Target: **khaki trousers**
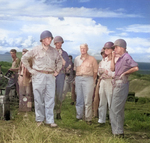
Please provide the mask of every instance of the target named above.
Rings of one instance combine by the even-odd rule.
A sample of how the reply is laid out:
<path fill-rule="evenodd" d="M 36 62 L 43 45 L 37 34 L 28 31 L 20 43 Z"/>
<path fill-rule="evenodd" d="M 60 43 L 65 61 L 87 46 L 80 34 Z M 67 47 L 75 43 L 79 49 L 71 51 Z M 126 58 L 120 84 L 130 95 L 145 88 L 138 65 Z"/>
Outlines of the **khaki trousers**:
<path fill-rule="evenodd" d="M 122 82 L 121 80 L 117 80 L 116 83 L 116 85 L 113 90 L 112 105 L 111 103 L 110 114 L 111 121 L 112 133 L 115 134 L 123 134 L 124 132 L 124 127 L 123 129 L 124 123 L 124 111 L 126 100 L 128 95 L 129 87 L 129 82 L 125 83 L 120 83 Z"/>
<path fill-rule="evenodd" d="M 112 98 L 113 90 L 112 82 L 111 84 L 112 79 L 102 79 L 100 83 L 99 94 L 100 99 L 99 106 L 98 111 L 99 109 L 99 118 L 98 122 L 101 123 L 105 123 L 106 121 L 107 106 L 108 104 L 108 109 L 110 110 Z"/>
<path fill-rule="evenodd" d="M 75 89 L 77 97 L 76 100 L 76 111 L 77 113 L 76 118 L 79 119 L 83 119 L 85 115 L 85 121 L 91 121 L 92 119 L 92 102 L 94 87 L 94 80 L 92 76 L 76 76 L 75 79 Z"/>
<path fill-rule="evenodd" d="M 55 78 L 53 74 L 38 73 L 37 75 L 32 76 L 32 81 L 34 97 L 35 109 L 36 121 L 41 122 L 45 120 L 46 124 L 50 124 L 54 123 L 54 112 L 55 98 Z"/>

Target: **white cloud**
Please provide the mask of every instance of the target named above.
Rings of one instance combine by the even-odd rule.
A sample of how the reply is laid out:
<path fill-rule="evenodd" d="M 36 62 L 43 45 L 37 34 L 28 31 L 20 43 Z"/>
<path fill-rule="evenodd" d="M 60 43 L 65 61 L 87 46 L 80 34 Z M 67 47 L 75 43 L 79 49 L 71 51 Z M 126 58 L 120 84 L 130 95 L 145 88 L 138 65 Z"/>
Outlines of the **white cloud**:
<path fill-rule="evenodd" d="M 15 38 L 9 37 L 10 34 L 12 36 L 11 31 L 7 32 L 9 34 L 5 34 L 6 38 L 1 39 L 0 44 L 0 46 L 4 46 L 7 48 L 4 50 L 10 50 L 10 49 L 6 47 L 19 47 L 20 49 L 24 48 L 28 48 L 29 49 L 33 47 L 38 44 L 39 44 L 39 40 L 41 32 L 44 30 L 50 30 L 52 33 L 54 37 L 59 35 L 63 37 L 65 41 L 64 45 L 63 43 L 63 48 L 70 54 L 80 55 L 79 45 L 83 43 L 87 43 L 89 46 L 89 50 L 90 54 L 96 56 L 97 58 L 101 58 L 100 54 L 99 54 L 101 49 L 103 46 L 107 41 L 111 41 L 113 42 L 117 39 L 121 38 L 126 40 L 127 42 L 127 49 L 130 54 L 139 53 L 150 52 L 150 48 L 148 51 L 148 49 L 150 46 L 150 42 L 148 39 L 140 38 L 131 38 L 127 36 L 125 32 L 119 35 L 113 36 L 111 35 L 112 31 L 110 31 L 107 27 L 100 24 L 97 24 L 96 21 L 95 21 L 90 18 L 82 18 L 64 17 L 62 21 L 61 19 L 54 17 L 44 17 L 40 18 L 36 17 L 35 19 L 29 18 L 31 17 L 25 17 L 26 22 L 17 32 Z M 26 38 L 22 36 L 23 34 L 28 35 Z M 22 35 L 17 37 L 17 33 L 22 33 L 20 34 Z M 1 31 L 3 36 L 3 32 L 5 33 L 5 32 L 6 31 Z M 34 19 L 34 24 L 31 23 Z M 52 41 L 52 46 L 54 46 L 53 43 Z M 42 24 L 39 22 L 43 22 Z M 12 31 L 13 33 L 14 35 L 14 31 Z"/>
<path fill-rule="evenodd" d="M 135 37 L 137 38 L 128 37 L 120 36 L 116 35 L 118 36 L 110 36 L 110 41 L 114 42 L 118 39 L 124 39 L 127 43 L 127 50 L 129 53 L 130 54 L 136 54 L 149 53 L 150 51 L 148 51 L 148 49 L 150 46 L 150 40 L 145 38 Z"/>
<path fill-rule="evenodd" d="M 106 26 L 99 23 L 92 19 L 94 17 L 113 17 L 117 18 L 132 17 L 140 17 L 140 15 L 132 14 L 126 14 L 126 10 L 122 8 L 117 10 L 113 11 L 108 8 L 106 9 L 96 8 L 74 7 L 64 7 L 60 4 L 67 0 L 54 0 L 50 1 L 44 0 L 36 0 L 10 1 L 0 0 L 0 6 L 1 4 L 0 11 L 1 11 L 0 18 L 0 51 L 8 51 L 13 48 L 15 48 L 19 51 L 23 48 L 31 49 L 35 45 L 39 44 L 40 33 L 44 30 L 50 30 L 54 37 L 59 35 L 63 37 L 65 41 L 63 47 L 69 54 L 76 55 L 80 55 L 79 45 L 86 42 L 89 46 L 89 53 L 97 58 L 101 58 L 100 51 L 103 46 L 108 40 L 113 42 L 117 39 L 124 38 L 127 42 L 128 46 L 127 50 L 132 54 L 143 53 L 150 53 L 150 41 L 147 39 L 137 37 L 135 38 L 130 37 L 131 35 L 127 32 L 150 32 L 150 25 L 145 25 L 135 24 L 127 26 L 128 27 L 118 28 L 118 30 L 122 30 L 120 34 L 117 35 Z M 53 43 L 52 41 L 52 46 L 54 46 Z"/>
<path fill-rule="evenodd" d="M 19 29 L 16 34 L 14 38 L 10 40 L 10 38 L 6 39 L 2 39 L 0 45 L 5 46 L 7 47 L 8 45 L 10 46 L 11 44 L 17 46 L 21 48 L 23 47 L 27 48 L 31 48 L 32 47 L 39 42 L 39 38 L 42 31 L 45 30 L 50 30 L 52 33 L 54 37 L 59 35 L 63 37 L 66 42 L 64 43 L 63 48 L 69 52 L 71 54 L 79 54 L 79 48 L 80 44 L 85 43 L 89 44 L 89 49 L 93 49 L 92 52 L 96 54 L 98 49 L 99 51 L 104 43 L 104 38 L 105 40 L 109 39 L 109 33 L 111 33 L 107 27 L 100 24 L 96 24 L 96 22 L 90 18 L 80 18 L 64 17 L 64 20 L 60 20 L 60 19 L 55 17 L 43 18 L 35 18 L 34 20 L 34 24 L 32 24 L 33 19 L 26 17 L 26 20 L 28 20 L 27 24 L 22 25 L 22 28 Z M 26 38 L 22 36 L 23 34 L 27 35 L 31 35 Z M 20 37 L 17 37 L 17 33 L 21 33 L 22 34 L 18 35 Z M 39 24 L 42 20 L 43 24 Z M 4 40 L 5 42 L 6 44 L 4 45 Z"/>
<path fill-rule="evenodd" d="M 18 52 L 21 51 L 18 47 L 12 47 L 14 46 L 8 47 L 6 47 L 0 46 L 0 53 L 5 53 L 7 51 L 8 52 L 12 49 L 16 49 Z"/>
<path fill-rule="evenodd" d="M 57 5 L 58 2 L 63 2 L 66 0 L 56 0 L 50 2 L 54 2 L 57 4 L 53 4 L 43 1 L 30 0 L 18 1 L 20 0 L 13 1 L 9 1 L 5 2 L 4 0 L 0 2 L 1 7 L 0 8 L 1 12 L 1 18 L 5 18 L 6 17 L 2 17 L 2 15 L 6 16 L 11 16 L 10 18 L 13 16 L 21 15 L 22 16 L 41 17 L 41 16 L 46 17 L 52 16 L 57 17 L 71 17 L 69 16 L 76 17 L 118 17 L 122 18 L 127 17 L 141 17 L 140 15 L 132 14 L 127 14 L 122 12 L 122 10 L 116 11 L 112 11 L 108 9 L 87 8 L 83 7 L 79 8 L 75 7 L 67 7 L 65 8 L 61 6 Z"/>
<path fill-rule="evenodd" d="M 24 37 L 16 38 L 4 38 L 0 40 L 0 51 L 6 51 L 4 52 L 9 51 L 11 51 L 9 50 L 14 48 L 18 51 L 21 51 L 21 49 L 26 48 L 30 49 L 35 46 L 37 45 L 37 43 L 33 38 L 32 36 L 28 36 L 27 39 L 22 38 Z"/>
<path fill-rule="evenodd" d="M 118 28 L 116 29 L 128 32 L 132 32 L 139 33 L 139 32 L 144 33 L 150 33 L 150 25 L 146 24 L 141 25 L 143 24 L 132 24 L 134 25 L 130 25 L 122 28 Z"/>

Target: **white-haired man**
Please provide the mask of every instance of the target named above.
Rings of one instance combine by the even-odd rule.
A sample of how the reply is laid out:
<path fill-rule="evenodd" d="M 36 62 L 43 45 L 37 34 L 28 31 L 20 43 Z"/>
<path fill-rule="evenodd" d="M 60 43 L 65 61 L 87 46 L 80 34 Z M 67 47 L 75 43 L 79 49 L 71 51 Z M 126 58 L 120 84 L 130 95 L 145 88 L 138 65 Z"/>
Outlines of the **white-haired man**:
<path fill-rule="evenodd" d="M 81 46 L 80 44 L 80 49 L 81 55 L 76 57 L 74 63 L 74 70 L 76 71 L 75 84 L 75 89 L 77 97 L 76 100 L 76 111 L 77 113 L 76 118 L 80 120 L 81 118 L 82 120 L 85 115 L 85 122 L 86 120 L 87 124 L 91 124 L 92 116 L 92 100 L 94 89 L 94 85 L 96 80 L 98 67 L 97 62 L 95 58 L 91 56 L 87 53 L 88 49 L 88 45 L 86 44 L 82 44 Z M 84 116 L 84 112 L 85 110 L 85 114 Z"/>

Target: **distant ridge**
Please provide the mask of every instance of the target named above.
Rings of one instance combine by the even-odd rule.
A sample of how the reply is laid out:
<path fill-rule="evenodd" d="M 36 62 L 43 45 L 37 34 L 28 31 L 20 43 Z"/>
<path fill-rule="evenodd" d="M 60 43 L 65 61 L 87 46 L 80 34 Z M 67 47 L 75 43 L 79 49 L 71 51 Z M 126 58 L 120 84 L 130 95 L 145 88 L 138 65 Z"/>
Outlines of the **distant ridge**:
<path fill-rule="evenodd" d="M 0 61 L 12 62 L 12 60 L 11 56 L 9 52 L 4 53 L 6 54 L 0 54 Z M 21 54 L 22 56 L 21 52 L 17 52 L 17 57 L 20 58 L 21 58 Z"/>
<path fill-rule="evenodd" d="M 8 54 L 11 55 L 9 54 L 11 53 L 7 52 L 4 54 Z"/>
<path fill-rule="evenodd" d="M 6 54 L 0 54 L 0 61 L 2 61 L 11 62 L 12 60 L 11 56 L 9 52 L 4 53 Z"/>

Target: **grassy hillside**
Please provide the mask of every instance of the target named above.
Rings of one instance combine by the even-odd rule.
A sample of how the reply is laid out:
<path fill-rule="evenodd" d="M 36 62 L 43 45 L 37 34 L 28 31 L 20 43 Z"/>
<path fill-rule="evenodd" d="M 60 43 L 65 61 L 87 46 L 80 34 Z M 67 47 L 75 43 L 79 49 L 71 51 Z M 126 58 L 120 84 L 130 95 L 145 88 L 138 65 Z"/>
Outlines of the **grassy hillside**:
<path fill-rule="evenodd" d="M 149 97 L 150 99 L 150 75 L 143 75 L 136 73 L 132 74 L 131 74 L 129 78 L 130 82 L 129 91 L 131 92 L 135 92 L 135 96 L 140 97 Z"/>
<path fill-rule="evenodd" d="M 85 121 L 76 121 L 76 113 L 75 106 L 70 105 L 71 99 L 71 95 L 69 92 L 67 97 L 63 103 L 62 108 L 62 120 L 54 120 L 58 124 L 58 128 L 51 128 L 47 125 L 43 125 L 38 127 L 35 121 L 35 116 L 34 112 L 27 112 L 29 113 L 22 112 L 18 112 L 18 108 L 17 108 L 11 112 L 12 120 L 8 121 L 0 120 L 0 143 L 150 143 L 150 117 L 144 113 L 150 112 L 148 110 L 150 107 L 150 102 L 145 104 L 131 102 L 127 102 L 125 108 L 125 122 L 124 126 L 125 132 L 125 138 L 123 139 L 114 137 L 111 132 L 111 128 L 108 118 L 105 126 L 98 126 L 98 119 L 93 117 L 92 121 L 92 125 L 87 125 Z M 13 110 L 15 105 L 12 105 Z"/>

